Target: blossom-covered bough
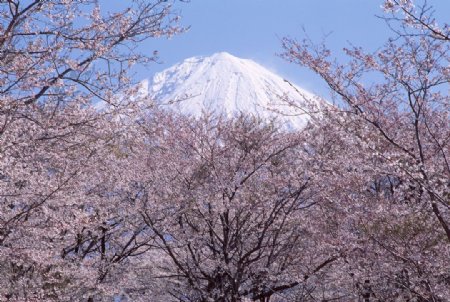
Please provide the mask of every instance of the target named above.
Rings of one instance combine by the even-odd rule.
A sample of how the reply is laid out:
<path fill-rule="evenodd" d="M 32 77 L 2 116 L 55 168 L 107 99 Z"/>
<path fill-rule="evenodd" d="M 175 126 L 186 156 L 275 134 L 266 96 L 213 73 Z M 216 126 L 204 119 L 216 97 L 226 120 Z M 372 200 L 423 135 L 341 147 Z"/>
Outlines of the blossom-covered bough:
<path fill-rule="evenodd" d="M 136 90 L 127 75 L 132 64 L 150 62 L 157 58 L 141 54 L 135 49 L 139 42 L 149 38 L 170 36 L 181 31 L 170 1 L 130 1 L 121 4 L 122 10 L 108 12 L 100 9 L 98 1 L 83 0 L 71 1 L 53 1 L 39 0 L 27 1 L 9 0 L 0 2 L 0 260 L 0 301 L 73 301 L 92 300 L 96 295 L 107 296 L 112 292 L 101 281 L 107 277 L 112 263 L 117 263 L 131 254 L 140 243 L 121 244 L 130 237 L 115 231 L 124 220 L 115 217 L 126 214 L 125 207 L 115 204 L 112 196 L 116 186 L 128 180 L 120 168 L 127 160 L 121 155 L 120 142 L 133 134 L 121 120 L 136 111 L 135 104 L 116 95 L 131 95 Z M 93 105 L 100 102 L 109 103 L 100 114 Z M 115 250 L 114 257 L 107 257 L 106 249 Z"/>
<path fill-rule="evenodd" d="M 152 150 L 143 161 L 147 163 L 147 176 L 139 187 L 140 211 L 144 222 L 155 239 L 153 247 L 166 257 L 155 277 L 164 281 L 168 292 L 181 301 L 242 301 L 243 297 L 257 301 L 266 301 L 288 297 L 299 299 L 314 296 L 313 289 L 322 285 L 318 275 L 341 256 L 330 243 L 334 219 L 324 220 L 323 210 L 315 199 L 320 180 L 312 176 L 302 133 L 285 133 L 253 117 L 246 116 L 230 119 L 218 117 L 205 118 L 198 120 L 172 117 L 164 122 L 165 128 L 157 144 L 151 146 Z"/>
<path fill-rule="evenodd" d="M 366 281 L 370 284 L 370 299 L 405 301 L 448 301 L 450 294 L 450 171 L 449 159 L 450 129 L 449 117 L 450 45 L 448 23 L 439 26 L 426 2 L 401 1 L 389 0 L 384 5 L 386 12 L 385 20 L 395 34 L 380 50 L 368 54 L 359 48 L 345 49 L 351 61 L 344 66 L 331 59 L 330 51 L 323 45 L 312 45 L 309 40 L 299 41 L 287 38 L 283 40 L 284 56 L 287 60 L 310 69 L 323 78 L 336 97 L 337 107 L 324 112 L 322 123 L 316 123 L 316 133 L 330 143 L 330 149 L 322 157 L 323 165 L 332 171 L 328 175 L 322 170 L 322 178 L 330 184 L 329 198 L 335 199 L 348 213 L 341 218 L 348 231 L 342 238 L 342 243 L 347 246 L 349 260 L 347 271 L 352 277 L 357 276 L 357 288 Z"/>

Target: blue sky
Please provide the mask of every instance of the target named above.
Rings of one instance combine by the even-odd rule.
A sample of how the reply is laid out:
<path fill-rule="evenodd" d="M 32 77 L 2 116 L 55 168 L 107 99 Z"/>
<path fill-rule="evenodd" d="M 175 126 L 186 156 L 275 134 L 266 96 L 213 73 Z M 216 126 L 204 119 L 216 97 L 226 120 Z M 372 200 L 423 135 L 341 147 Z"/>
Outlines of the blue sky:
<path fill-rule="evenodd" d="M 181 25 L 190 26 L 190 31 L 169 39 L 148 40 L 142 44 L 141 51 L 151 53 L 155 50 L 159 51 L 162 64 L 154 64 L 145 69 L 138 67 L 136 77 L 140 79 L 149 78 L 156 72 L 164 69 L 191 56 L 210 55 L 216 52 L 225 51 L 239 57 L 252 59 L 304 88 L 319 94 L 326 94 L 326 87 L 316 76 L 305 70 L 284 61 L 275 54 L 282 52 L 280 39 L 285 36 L 301 39 L 304 35 L 302 27 L 314 41 L 320 41 L 327 35 L 326 43 L 338 58 L 342 58 L 342 48 L 351 45 L 361 46 L 369 50 L 375 50 L 384 43 L 390 33 L 383 21 L 375 17 L 382 14 L 381 0 L 192 0 L 188 3 L 178 3 L 176 7 L 182 18 Z M 428 3 L 435 6 L 437 17 L 447 17 L 445 12 L 450 12 L 450 0 L 432 0 Z M 108 1 L 108 6 L 112 7 L 115 1 Z"/>

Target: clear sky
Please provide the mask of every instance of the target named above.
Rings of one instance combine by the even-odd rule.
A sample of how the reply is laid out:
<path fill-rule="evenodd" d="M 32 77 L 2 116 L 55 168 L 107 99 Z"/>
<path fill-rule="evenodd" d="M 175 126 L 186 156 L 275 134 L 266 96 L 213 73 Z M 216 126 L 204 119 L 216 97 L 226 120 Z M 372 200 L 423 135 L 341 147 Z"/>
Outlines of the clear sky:
<path fill-rule="evenodd" d="M 178 3 L 176 6 L 182 18 L 181 25 L 190 26 L 190 31 L 170 39 L 147 40 L 140 49 L 150 54 L 158 49 L 162 63 L 152 65 L 146 69 L 137 67 L 137 78 L 151 78 L 154 73 L 192 56 L 207 55 L 222 51 L 226 51 L 239 57 L 252 59 L 302 87 L 318 94 L 326 94 L 326 87 L 316 76 L 294 65 L 285 62 L 275 54 L 282 52 L 280 39 L 285 36 L 301 39 L 304 35 L 302 27 L 314 41 L 320 41 L 327 35 L 326 42 L 338 58 L 342 57 L 342 48 L 351 45 L 361 46 L 370 50 L 375 50 L 385 42 L 390 33 L 383 21 L 375 16 L 383 14 L 381 8 L 382 0 L 192 0 L 188 3 Z M 450 0 L 429 0 L 428 2 L 435 7 L 437 17 L 448 22 L 448 13 L 450 13 Z M 108 1 L 108 6 L 112 7 L 116 1 Z"/>

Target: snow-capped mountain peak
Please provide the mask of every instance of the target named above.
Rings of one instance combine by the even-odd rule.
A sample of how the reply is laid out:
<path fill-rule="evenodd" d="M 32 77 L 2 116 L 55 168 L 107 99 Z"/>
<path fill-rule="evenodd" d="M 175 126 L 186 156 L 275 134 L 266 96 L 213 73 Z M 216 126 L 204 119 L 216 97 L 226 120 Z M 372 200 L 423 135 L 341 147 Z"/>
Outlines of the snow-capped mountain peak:
<path fill-rule="evenodd" d="M 281 116 L 273 111 L 293 112 L 290 108 L 286 111 L 285 103 L 279 100 L 284 96 L 302 101 L 305 97 L 309 99 L 315 99 L 312 94 L 289 83 L 279 76 L 251 60 L 238 58 L 226 52 L 220 52 L 208 57 L 195 57 L 189 58 L 155 75 L 148 89 L 149 93 L 159 105 L 167 105 L 170 109 L 198 117 L 204 111 L 222 113 L 231 116 L 241 113 L 253 114 L 263 118 L 272 119 L 276 116 L 279 121 L 289 128 L 301 128 L 306 124 L 308 117 L 304 115 L 300 116 Z M 284 108 L 276 108 L 280 105 Z"/>

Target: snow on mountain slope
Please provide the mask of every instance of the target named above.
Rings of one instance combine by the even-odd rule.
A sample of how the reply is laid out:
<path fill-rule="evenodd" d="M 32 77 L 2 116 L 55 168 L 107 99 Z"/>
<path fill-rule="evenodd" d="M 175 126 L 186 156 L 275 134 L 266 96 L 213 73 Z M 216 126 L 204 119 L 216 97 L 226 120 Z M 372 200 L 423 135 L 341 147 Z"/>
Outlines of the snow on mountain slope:
<path fill-rule="evenodd" d="M 286 105 L 280 100 L 282 96 L 287 96 L 292 99 L 303 100 L 305 96 L 309 99 L 315 98 L 312 94 L 298 87 L 294 87 L 282 78 L 251 60 L 238 58 L 222 51 L 209 57 L 197 57 L 189 58 L 155 75 L 152 82 L 148 88 L 148 92 L 157 103 L 168 106 L 173 110 L 198 117 L 203 112 L 209 112 L 224 113 L 228 116 L 232 116 L 242 113 L 253 114 L 265 119 L 272 119 L 276 116 L 284 127 L 297 129 L 303 127 L 309 119 L 307 115 L 286 116 L 275 113 L 274 110 L 288 113 L 293 113 L 292 109 L 286 109 Z"/>

